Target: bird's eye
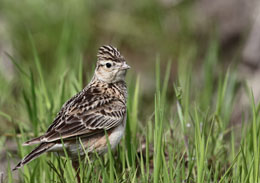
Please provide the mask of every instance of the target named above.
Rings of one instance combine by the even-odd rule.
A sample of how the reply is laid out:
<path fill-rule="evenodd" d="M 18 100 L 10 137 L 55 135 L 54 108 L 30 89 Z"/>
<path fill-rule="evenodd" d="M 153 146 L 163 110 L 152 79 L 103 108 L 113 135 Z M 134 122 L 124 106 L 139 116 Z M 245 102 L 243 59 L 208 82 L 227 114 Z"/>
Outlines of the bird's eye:
<path fill-rule="evenodd" d="M 110 63 L 106 63 L 106 67 L 109 68 L 113 65 Z"/>

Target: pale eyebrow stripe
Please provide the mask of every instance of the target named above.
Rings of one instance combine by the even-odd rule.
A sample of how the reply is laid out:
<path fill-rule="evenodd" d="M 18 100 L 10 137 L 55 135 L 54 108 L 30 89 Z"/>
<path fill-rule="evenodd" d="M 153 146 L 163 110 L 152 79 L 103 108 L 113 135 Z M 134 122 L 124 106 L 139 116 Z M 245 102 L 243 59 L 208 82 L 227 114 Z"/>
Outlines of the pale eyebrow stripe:
<path fill-rule="evenodd" d="M 105 65 L 107 62 L 108 64 L 108 62 L 113 64 L 114 63 L 110 60 L 105 60 L 107 61 L 102 61 L 98 62 L 102 65 Z"/>

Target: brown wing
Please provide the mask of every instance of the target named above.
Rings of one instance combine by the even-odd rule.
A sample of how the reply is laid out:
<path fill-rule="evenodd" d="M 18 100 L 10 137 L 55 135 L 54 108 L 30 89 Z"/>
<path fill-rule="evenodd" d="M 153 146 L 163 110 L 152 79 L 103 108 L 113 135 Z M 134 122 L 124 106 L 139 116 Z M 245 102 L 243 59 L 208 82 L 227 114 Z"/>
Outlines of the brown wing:
<path fill-rule="evenodd" d="M 93 94 L 89 92 L 85 92 L 80 94 L 75 98 L 66 104 L 63 108 L 47 131 L 46 134 L 41 137 L 41 142 L 52 142 L 58 140 L 82 135 L 86 136 L 95 134 L 105 130 L 108 130 L 120 124 L 124 119 L 126 112 L 126 107 L 124 102 L 118 98 L 112 96 L 101 94 Z"/>

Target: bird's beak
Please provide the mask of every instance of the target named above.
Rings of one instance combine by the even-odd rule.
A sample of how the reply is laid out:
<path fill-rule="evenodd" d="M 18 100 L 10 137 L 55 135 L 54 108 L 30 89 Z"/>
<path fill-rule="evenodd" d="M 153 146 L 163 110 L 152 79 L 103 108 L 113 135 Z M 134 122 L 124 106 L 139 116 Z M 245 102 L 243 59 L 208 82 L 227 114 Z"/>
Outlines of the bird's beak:
<path fill-rule="evenodd" d="M 121 68 L 122 70 L 126 70 L 132 68 L 124 62 L 124 63 Z"/>

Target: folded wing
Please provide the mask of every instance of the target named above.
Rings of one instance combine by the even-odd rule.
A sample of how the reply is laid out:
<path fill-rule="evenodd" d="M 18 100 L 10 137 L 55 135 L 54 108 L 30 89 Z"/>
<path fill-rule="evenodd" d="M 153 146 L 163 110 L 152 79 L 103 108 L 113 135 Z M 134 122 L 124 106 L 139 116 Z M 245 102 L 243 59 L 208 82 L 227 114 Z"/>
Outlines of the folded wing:
<path fill-rule="evenodd" d="M 108 130 L 117 126 L 123 122 L 126 111 L 125 102 L 117 98 L 112 96 L 101 94 L 99 95 L 86 92 L 77 95 L 77 99 L 72 101 L 73 102 L 68 101 L 67 103 L 61 110 L 52 124 L 44 135 L 34 140 L 29 141 L 24 144 L 29 145 L 34 143 L 51 142 L 63 139 L 63 140 L 84 135 L 85 136 L 90 136 L 99 133 L 104 132 L 104 130 Z"/>

